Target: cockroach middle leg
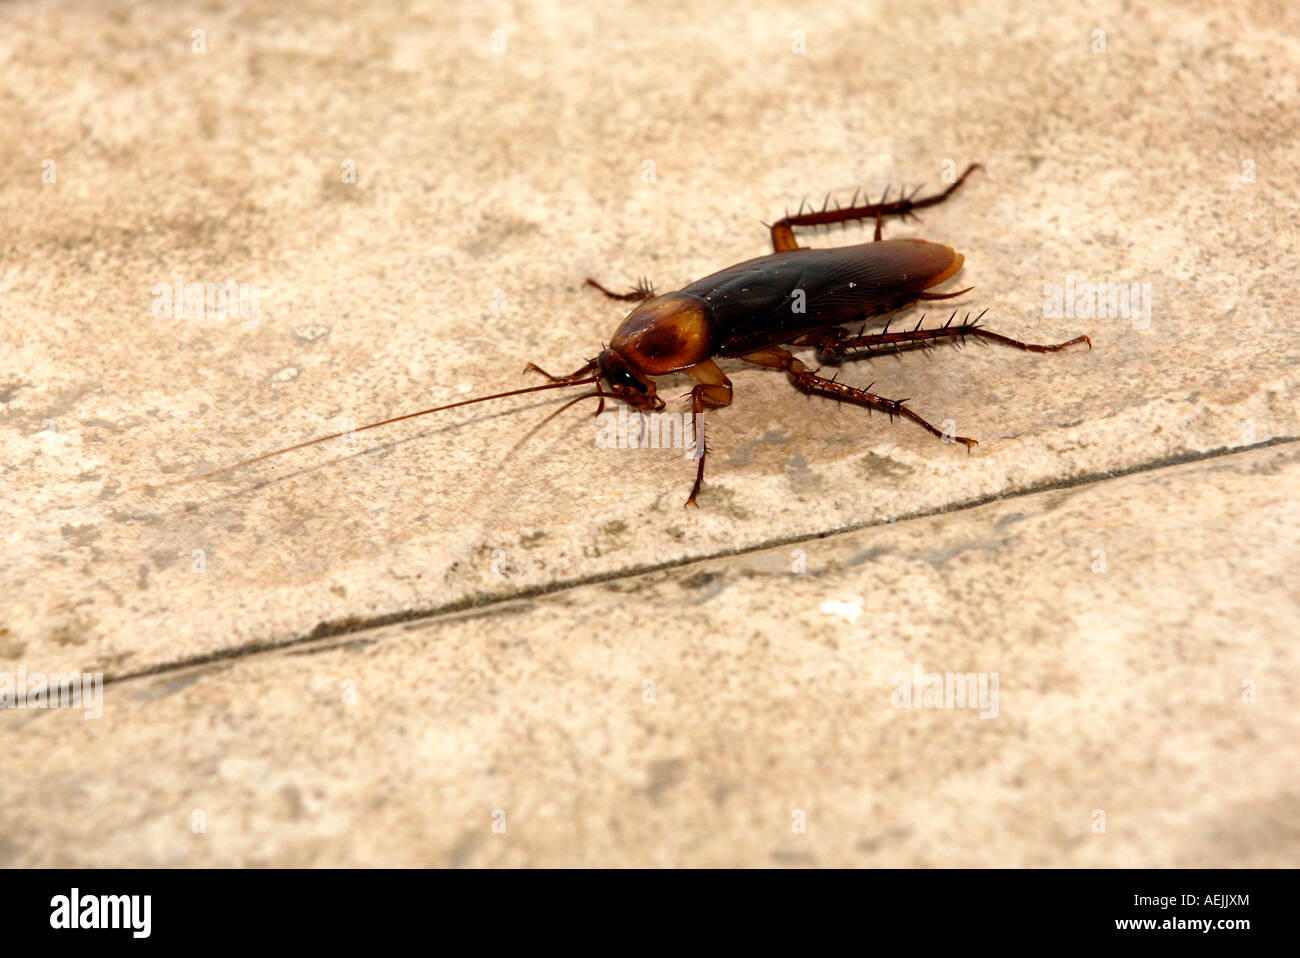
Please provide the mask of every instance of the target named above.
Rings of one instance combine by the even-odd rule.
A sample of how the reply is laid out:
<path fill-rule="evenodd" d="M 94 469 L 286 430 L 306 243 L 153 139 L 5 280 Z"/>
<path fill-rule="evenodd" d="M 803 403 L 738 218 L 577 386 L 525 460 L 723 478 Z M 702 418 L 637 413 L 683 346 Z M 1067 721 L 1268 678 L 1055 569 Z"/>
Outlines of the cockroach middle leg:
<path fill-rule="evenodd" d="M 608 298 L 621 301 L 639 301 L 654 298 L 654 285 L 646 278 L 642 277 L 635 288 L 625 293 L 617 293 L 608 289 L 592 278 L 588 277 L 583 284 L 593 287 L 601 292 Z"/>
<path fill-rule="evenodd" d="M 974 170 L 981 168 L 979 163 L 971 163 L 957 180 L 941 192 L 918 199 L 914 197 L 917 191 L 892 201 L 887 201 L 888 190 L 877 204 L 852 205 L 841 209 L 827 209 L 826 205 L 819 211 L 800 212 L 793 216 L 786 216 L 770 227 L 774 251 L 781 252 L 799 248 L 792 230 L 799 227 L 813 227 L 857 220 L 876 220 L 874 240 L 881 240 L 884 217 L 914 215 L 914 211 L 939 204 L 951 196 Z M 856 192 L 851 204 L 856 203 Z"/>
<path fill-rule="evenodd" d="M 821 394 L 840 401 L 848 402 L 887 413 L 891 419 L 897 416 L 911 420 L 938 438 L 965 444 L 968 450 L 977 444 L 976 440 L 965 437 L 947 435 L 903 404 L 908 400 L 893 400 L 817 375 L 788 351 L 779 347 L 769 347 L 762 350 L 743 355 L 741 359 L 757 365 L 784 370 L 796 386 L 805 392 Z"/>

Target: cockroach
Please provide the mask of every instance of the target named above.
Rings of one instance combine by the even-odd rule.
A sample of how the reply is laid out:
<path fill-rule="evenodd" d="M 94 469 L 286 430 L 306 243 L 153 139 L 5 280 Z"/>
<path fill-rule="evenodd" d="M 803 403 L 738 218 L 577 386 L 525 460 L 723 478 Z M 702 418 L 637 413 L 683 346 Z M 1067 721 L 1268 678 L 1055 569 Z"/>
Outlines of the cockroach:
<path fill-rule="evenodd" d="M 715 360 L 732 358 L 785 372 L 797 389 L 907 419 L 936 436 L 973 448 L 977 440 L 943 433 L 903 403 L 819 375 L 794 356 L 786 347 L 812 347 L 827 361 L 851 360 L 932 347 L 945 340 L 961 346 L 969 336 L 1040 354 L 1091 341 L 1084 335 L 1054 345 L 1030 344 L 990 331 L 968 316 L 954 325 L 955 312 L 944 326 L 890 332 L 888 316 L 919 302 L 951 299 L 969 292 L 971 287 L 948 293 L 932 291 L 960 271 L 965 257 L 949 246 L 921 239 L 883 239 L 883 223 L 889 217 L 920 219 L 915 212 L 945 202 L 980 165 L 973 162 L 947 189 L 918 199 L 919 187 L 890 201 L 888 188 L 876 204 L 856 193 L 846 208 L 803 209 L 768 226 L 774 252 L 717 271 L 676 291 L 658 295 L 647 280 L 625 294 L 611 291 L 589 277 L 585 282 L 613 300 L 637 303 L 599 354 L 568 375 L 553 376 L 531 362 L 524 369 L 547 377 L 547 384 L 509 390 L 415 412 L 289 446 L 197 477 L 204 478 L 357 432 L 448 409 L 538 391 L 586 385 L 596 386 L 549 415 L 546 421 L 583 399 L 594 398 L 618 400 L 639 411 L 664 409 L 654 379 L 679 372 L 696 380 L 688 395 L 695 424 L 697 471 L 686 505 L 697 507 L 708 453 L 703 430 L 703 410 L 730 405 L 734 388 Z M 794 230 L 874 220 L 873 242 L 825 249 L 798 246 Z M 883 330 L 866 334 L 867 326 L 884 320 Z M 856 335 L 844 327 L 861 326 Z"/>

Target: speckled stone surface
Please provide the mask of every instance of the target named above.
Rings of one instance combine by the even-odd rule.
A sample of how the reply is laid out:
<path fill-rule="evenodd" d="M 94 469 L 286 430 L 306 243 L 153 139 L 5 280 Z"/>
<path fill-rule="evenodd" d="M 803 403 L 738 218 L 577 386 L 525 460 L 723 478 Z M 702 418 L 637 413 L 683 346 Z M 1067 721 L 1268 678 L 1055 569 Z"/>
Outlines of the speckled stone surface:
<path fill-rule="evenodd" d="M 1299 454 L 1289 445 L 1223 457 L 636 576 L 106 686 L 99 720 L 70 710 L 4 712 L 0 746 L 23 783 L 0 808 L 0 852 L 6 864 L 569 865 L 1287 865 L 1295 856 L 1300 727 L 1288 693 L 1300 661 L 1295 645 Z M 946 692 L 948 674 L 976 683 L 970 699 Z M 943 694 L 927 694 L 928 675 L 943 676 Z"/>
<path fill-rule="evenodd" d="M 1296 12 L 1268 4 L 1101 5 L 1084 15 L 1033 2 L 1013 11 L 957 12 L 945 4 L 537 5 L 53 3 L 0 7 L 0 464 L 0 672 L 104 672 L 104 717 L 0 709 L 6 759 L 0 864 L 623 864 L 1282 864 L 1295 861 L 1296 725 L 1281 703 L 1295 664 L 1297 524 L 1297 295 Z M 195 484 L 163 484 L 312 436 L 518 384 L 526 361 L 567 371 L 595 353 L 624 312 L 581 282 L 671 287 L 770 249 L 763 225 L 804 198 L 940 180 L 972 159 L 987 167 L 921 223 L 887 224 L 888 236 L 926 236 L 965 253 L 958 309 L 984 310 L 989 329 L 1043 343 L 1088 334 L 1094 347 L 1044 357 L 979 346 L 842 366 L 841 374 L 981 442 L 971 455 L 912 426 L 798 394 L 780 374 L 730 364 L 736 403 L 708 415 L 711 460 L 699 511 L 682 509 L 695 465 L 678 450 L 599 449 L 593 418 L 572 412 L 502 459 L 558 402 L 545 394 L 398 424 Z M 999 716 L 890 706 L 891 676 L 912 670 L 1001 675 Z M 258 304 L 246 317 L 170 310 L 178 282 L 243 284 Z M 1138 285 L 1139 316 L 1088 315 L 1085 284 Z M 815 246 L 870 238 L 856 228 L 804 239 Z"/>

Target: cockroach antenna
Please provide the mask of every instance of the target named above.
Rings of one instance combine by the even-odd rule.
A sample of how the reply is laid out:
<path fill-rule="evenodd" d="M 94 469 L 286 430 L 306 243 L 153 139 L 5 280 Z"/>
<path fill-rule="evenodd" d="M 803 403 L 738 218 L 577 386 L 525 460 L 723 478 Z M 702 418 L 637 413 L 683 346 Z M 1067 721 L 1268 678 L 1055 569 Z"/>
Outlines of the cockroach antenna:
<path fill-rule="evenodd" d="M 410 419 L 460 407 L 518 395 L 594 383 L 598 383 L 598 377 L 592 376 L 585 378 L 560 378 L 550 383 L 516 389 L 442 405 L 386 419 L 355 428 L 316 438 L 269 452 L 195 476 L 160 484 L 154 488 L 163 488 L 192 482 L 241 469 L 268 459 L 345 436 Z M 573 403 L 568 403 L 562 409 L 567 408 Z M 586 398 L 594 393 L 579 398 Z"/>

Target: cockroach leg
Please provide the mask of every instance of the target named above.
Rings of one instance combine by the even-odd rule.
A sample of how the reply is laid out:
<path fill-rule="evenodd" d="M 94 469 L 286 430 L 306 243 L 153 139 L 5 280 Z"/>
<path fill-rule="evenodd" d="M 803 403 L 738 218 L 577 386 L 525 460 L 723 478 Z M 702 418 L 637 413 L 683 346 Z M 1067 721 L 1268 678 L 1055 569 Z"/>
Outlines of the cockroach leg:
<path fill-rule="evenodd" d="M 697 474 L 685 506 L 694 506 L 698 509 L 697 497 L 702 485 L 707 449 L 704 426 L 703 409 L 703 386 L 696 386 L 691 391 L 695 450 L 695 454 L 698 459 Z"/>
<path fill-rule="evenodd" d="M 592 278 L 588 278 L 584 281 L 584 285 L 592 286 L 609 298 L 621 301 L 639 301 L 653 298 L 654 294 L 653 284 L 647 279 L 643 277 L 638 282 L 637 286 L 632 290 L 626 293 L 617 293 L 608 289 Z"/>
<path fill-rule="evenodd" d="M 884 195 L 879 203 L 810 212 L 783 217 L 770 227 L 774 251 L 781 252 L 799 248 L 793 230 L 797 227 L 813 227 L 857 220 L 874 219 L 876 224 L 874 239 L 878 241 L 882 239 L 883 219 L 888 216 L 912 216 L 915 210 L 936 205 L 944 201 L 956 191 L 974 170 L 981 168 L 979 163 L 970 164 L 957 180 L 941 192 L 918 199 L 914 198 L 915 194 L 902 195 L 894 201 L 886 202 Z"/>
<path fill-rule="evenodd" d="M 700 384 L 696 389 L 700 390 L 706 405 L 713 407 L 723 407 L 731 404 L 733 393 L 732 383 L 713 360 L 709 360 L 681 371 L 693 378 Z"/>
<path fill-rule="evenodd" d="M 697 474 L 685 506 L 698 506 L 696 499 L 702 485 L 707 450 L 703 413 L 706 407 L 721 407 L 731 404 L 733 392 L 732 383 L 712 360 L 683 371 L 697 380 L 698 385 L 692 388 L 690 396 L 694 427 L 695 455 L 698 460 Z"/>
<path fill-rule="evenodd" d="M 917 328 L 909 331 L 887 332 L 854 336 L 827 337 L 814 345 L 820 352 L 829 357 L 854 359 L 899 353 L 911 349 L 928 347 L 933 342 L 946 339 L 963 342 L 968 336 L 1013 347 L 1025 351 L 1040 353 L 1056 352 L 1077 344 L 1087 344 L 1091 350 L 1090 337 L 1079 336 L 1065 342 L 1047 345 L 1027 343 L 998 334 L 978 325 L 982 313 L 972 321 L 968 314 L 960 324 L 953 325 L 951 317 L 945 326 L 925 329 Z"/>
<path fill-rule="evenodd" d="M 740 356 L 743 360 L 762 366 L 784 370 L 796 387 L 806 392 L 822 394 L 839 401 L 848 402 L 887 413 L 891 419 L 897 416 L 911 420 L 924 428 L 936 437 L 965 444 L 968 450 L 977 444 L 976 440 L 965 437 L 947 435 L 910 409 L 902 405 L 908 400 L 893 400 L 817 375 L 788 351 L 780 347 L 768 348 Z"/>
<path fill-rule="evenodd" d="M 848 331 L 841 327 L 833 326 L 807 333 L 794 340 L 791 344 L 798 347 L 813 347 L 821 355 L 831 356 L 836 355 L 833 350 L 835 345 L 849 337 Z"/>
<path fill-rule="evenodd" d="M 547 378 L 551 383 L 560 384 L 570 383 L 584 379 L 597 370 L 598 364 L 597 359 L 591 359 L 576 371 L 564 376 L 554 376 L 535 364 L 530 362 L 524 367 L 524 372 L 536 372 Z M 595 414 L 597 418 L 604 410 L 604 397 L 599 392 L 599 386 L 596 395 L 601 395 Z"/>
<path fill-rule="evenodd" d="M 564 376 L 554 376 L 530 361 L 524 368 L 524 372 L 537 372 L 553 383 L 562 383 L 580 379 L 591 374 L 597 368 L 597 361 L 593 359 L 574 372 Z"/>

